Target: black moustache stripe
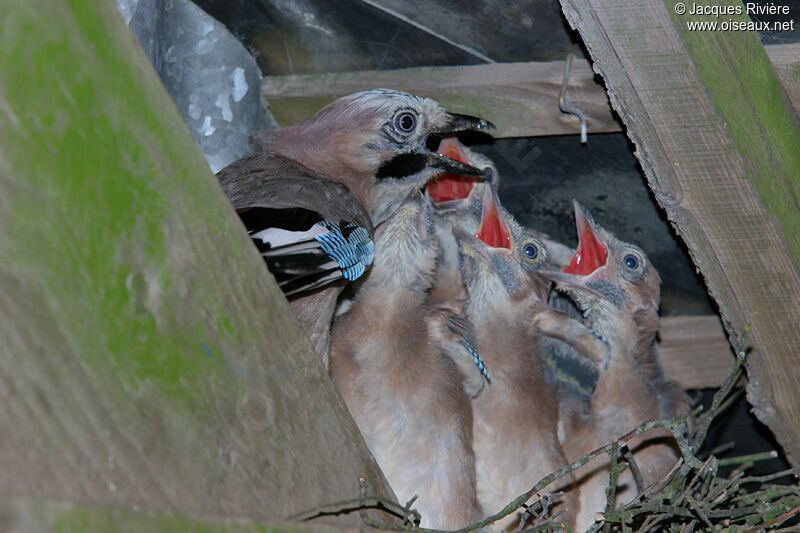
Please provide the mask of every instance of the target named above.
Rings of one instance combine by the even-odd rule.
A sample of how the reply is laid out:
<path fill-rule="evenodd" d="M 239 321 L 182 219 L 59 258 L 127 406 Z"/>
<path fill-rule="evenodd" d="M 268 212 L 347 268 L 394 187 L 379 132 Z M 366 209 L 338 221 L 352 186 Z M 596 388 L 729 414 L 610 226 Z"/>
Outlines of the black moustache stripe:
<path fill-rule="evenodd" d="M 380 167 L 377 173 L 377 179 L 394 178 L 404 178 L 418 173 L 427 167 L 427 157 L 422 154 L 413 153 L 411 154 L 402 154 L 395 157 Z"/>

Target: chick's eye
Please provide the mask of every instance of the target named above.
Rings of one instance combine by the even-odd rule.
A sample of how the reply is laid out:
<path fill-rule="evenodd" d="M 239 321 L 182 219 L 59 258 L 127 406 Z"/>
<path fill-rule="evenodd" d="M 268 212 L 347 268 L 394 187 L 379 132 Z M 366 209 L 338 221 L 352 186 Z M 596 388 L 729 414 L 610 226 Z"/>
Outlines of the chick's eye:
<path fill-rule="evenodd" d="M 413 131 L 416 127 L 417 119 L 415 115 L 409 112 L 403 112 L 394 117 L 394 125 L 397 130 L 404 133 L 409 133 Z"/>
<path fill-rule="evenodd" d="M 524 252 L 526 256 L 530 259 L 534 259 L 538 257 L 539 253 L 538 247 L 536 245 L 532 244 L 526 244 L 524 248 Z"/>
<path fill-rule="evenodd" d="M 627 254 L 623 259 L 625 265 L 630 269 L 634 270 L 639 267 L 639 261 L 637 257 L 631 254 Z"/>

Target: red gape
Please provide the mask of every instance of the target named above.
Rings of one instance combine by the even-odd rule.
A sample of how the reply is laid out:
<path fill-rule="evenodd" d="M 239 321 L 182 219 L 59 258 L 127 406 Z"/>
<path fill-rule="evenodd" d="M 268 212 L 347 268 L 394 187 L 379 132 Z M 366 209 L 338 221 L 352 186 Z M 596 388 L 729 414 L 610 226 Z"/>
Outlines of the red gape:
<path fill-rule="evenodd" d="M 483 201 L 482 216 L 481 224 L 475 236 L 488 245 L 497 248 L 505 248 L 510 250 L 510 234 L 505 224 L 502 220 L 499 214 L 493 191 L 487 186 Z"/>
<path fill-rule="evenodd" d="M 561 270 L 564 272 L 579 275 L 586 275 L 590 274 L 600 267 L 606 264 L 607 256 L 607 250 L 603 243 L 599 240 L 587 218 L 584 215 L 581 209 L 576 209 L 576 224 L 578 228 L 579 240 L 579 245 L 569 264 Z"/>
<path fill-rule="evenodd" d="M 434 202 L 438 203 L 453 200 L 458 200 L 468 197 L 473 187 L 476 182 L 475 178 L 456 174 L 449 172 L 444 172 L 434 181 L 428 183 L 427 188 L 428 193 Z M 437 152 L 443 155 L 459 161 L 463 163 L 470 164 L 465 154 L 459 141 L 453 136 L 445 136 L 440 143 Z"/>

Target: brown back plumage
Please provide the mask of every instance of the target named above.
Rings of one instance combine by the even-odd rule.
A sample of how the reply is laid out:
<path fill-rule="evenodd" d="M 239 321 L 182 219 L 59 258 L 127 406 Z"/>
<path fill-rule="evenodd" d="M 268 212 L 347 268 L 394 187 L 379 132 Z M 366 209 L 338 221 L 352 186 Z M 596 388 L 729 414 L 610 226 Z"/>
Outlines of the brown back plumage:
<path fill-rule="evenodd" d="M 373 233 L 372 223 L 369 216 L 363 207 L 344 184 L 330 179 L 321 179 L 319 174 L 294 160 L 277 155 L 256 154 L 249 158 L 242 159 L 222 169 L 217 176 L 221 187 L 237 210 L 259 207 L 276 209 L 301 208 L 317 212 L 325 219 L 334 220 L 351 220 Z"/>

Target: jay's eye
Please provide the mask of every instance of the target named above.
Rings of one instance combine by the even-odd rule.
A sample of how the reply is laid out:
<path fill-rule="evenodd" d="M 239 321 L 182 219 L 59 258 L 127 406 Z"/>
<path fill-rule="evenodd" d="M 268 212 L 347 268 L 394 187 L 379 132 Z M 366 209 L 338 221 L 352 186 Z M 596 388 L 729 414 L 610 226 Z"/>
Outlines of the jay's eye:
<path fill-rule="evenodd" d="M 526 244 L 523 250 L 526 256 L 530 259 L 536 259 L 539 254 L 539 250 L 537 246 L 533 244 L 529 243 L 530 244 Z"/>
<path fill-rule="evenodd" d="M 639 267 L 639 261 L 637 257 L 631 254 L 627 254 L 623 259 L 624 263 L 629 269 L 634 270 Z"/>
<path fill-rule="evenodd" d="M 394 121 L 394 125 L 397 130 L 403 133 L 409 133 L 413 131 L 416 127 L 417 121 L 417 117 L 412 113 L 408 112 L 404 112 L 395 116 Z"/>

